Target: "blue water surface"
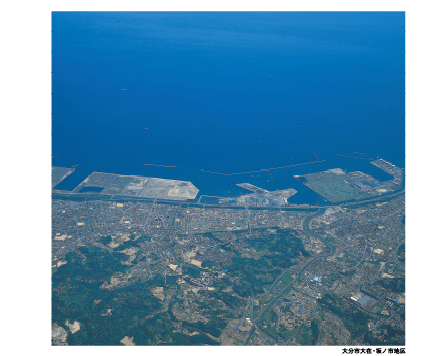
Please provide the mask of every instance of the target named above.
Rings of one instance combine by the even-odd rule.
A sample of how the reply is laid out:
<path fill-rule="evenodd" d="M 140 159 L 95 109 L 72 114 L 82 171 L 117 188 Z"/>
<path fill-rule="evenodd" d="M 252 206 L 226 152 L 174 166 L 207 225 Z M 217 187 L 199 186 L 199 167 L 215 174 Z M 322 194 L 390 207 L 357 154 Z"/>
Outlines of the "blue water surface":
<path fill-rule="evenodd" d="M 75 172 L 59 185 L 60 189 L 72 189 L 90 173 L 96 171 L 192 181 L 203 195 L 234 196 L 247 192 L 234 184 L 246 182 L 271 190 L 292 187 L 299 191 L 290 201 L 296 203 L 317 203 L 321 198 L 291 176 L 339 167 L 369 173 L 382 180 L 392 178 L 364 160 L 337 156 L 360 152 L 372 157 L 380 156 L 404 168 L 405 146 L 405 17 L 403 12 L 324 13 L 296 12 L 259 12 L 237 13 L 215 12 L 186 13 L 174 12 L 54 12 L 52 16 L 52 133 L 53 165 L 69 167 L 78 164 Z M 226 173 L 243 172 L 316 161 L 325 162 L 256 173 L 226 176 L 203 172 L 201 170 Z M 174 168 L 146 166 L 145 163 L 178 167 Z"/>

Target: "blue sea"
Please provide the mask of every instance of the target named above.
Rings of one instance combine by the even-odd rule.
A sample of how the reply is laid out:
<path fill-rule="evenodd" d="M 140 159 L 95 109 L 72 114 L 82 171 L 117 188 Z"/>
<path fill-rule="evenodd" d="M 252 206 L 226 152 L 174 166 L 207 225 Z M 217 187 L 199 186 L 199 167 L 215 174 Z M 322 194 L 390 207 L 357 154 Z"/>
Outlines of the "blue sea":
<path fill-rule="evenodd" d="M 359 152 L 371 157 L 381 157 L 404 168 L 405 156 L 405 14 L 401 12 L 53 12 L 52 20 L 52 165 L 65 167 L 80 166 L 56 188 L 71 190 L 93 171 L 192 181 L 204 195 L 233 196 L 248 192 L 234 185 L 247 182 L 269 190 L 293 187 L 298 193 L 289 202 L 314 204 L 323 199 L 294 179 L 293 174 L 304 174 L 339 167 L 348 171 L 361 170 L 383 181 L 392 178 L 365 160 L 338 156 Z M 237 173 L 317 161 L 322 162 L 257 173 L 226 176 L 203 172 Z M 178 166 L 174 168 L 148 166 L 144 164 Z"/>

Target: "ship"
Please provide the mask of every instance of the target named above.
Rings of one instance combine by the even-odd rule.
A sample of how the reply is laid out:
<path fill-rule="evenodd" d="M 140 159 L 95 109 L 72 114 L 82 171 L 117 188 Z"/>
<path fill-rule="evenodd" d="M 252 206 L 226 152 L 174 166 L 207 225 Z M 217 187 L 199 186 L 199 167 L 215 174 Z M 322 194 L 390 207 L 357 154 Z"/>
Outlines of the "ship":
<path fill-rule="evenodd" d="M 296 124 L 304 124 L 304 122 L 299 122 Z"/>
<path fill-rule="evenodd" d="M 141 128 L 144 130 L 148 130 L 148 128 L 143 128 L 145 127 Z"/>

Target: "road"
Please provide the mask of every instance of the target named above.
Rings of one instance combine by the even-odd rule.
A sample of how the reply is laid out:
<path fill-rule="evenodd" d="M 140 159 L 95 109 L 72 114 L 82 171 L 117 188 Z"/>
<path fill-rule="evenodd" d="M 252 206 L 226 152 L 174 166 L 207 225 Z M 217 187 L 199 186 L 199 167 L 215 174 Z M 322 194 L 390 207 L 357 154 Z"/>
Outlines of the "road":
<path fill-rule="evenodd" d="M 335 247 L 319 236 L 317 236 L 330 250 L 330 252 L 326 254 L 322 254 L 318 255 L 311 260 L 305 265 L 302 267 L 298 274 L 298 276 L 297 280 L 300 281 L 303 273 L 306 268 L 315 261 L 319 259 L 320 258 L 329 257 L 333 255 L 335 251 Z M 323 208 L 325 209 L 319 209 L 319 211 L 305 219 L 303 223 L 303 230 L 306 231 L 310 231 L 309 225 L 312 220 L 316 217 L 322 215 L 325 211 L 327 209 Z"/>
<path fill-rule="evenodd" d="M 265 336 L 269 339 L 273 340 L 274 343 L 278 343 L 276 339 L 267 333 L 262 330 L 255 322 L 261 320 L 261 318 L 281 297 L 283 295 L 291 289 L 293 285 L 293 282 L 290 282 L 287 287 L 282 290 L 273 300 L 269 302 L 267 306 L 260 315 L 257 316 L 255 321 L 252 317 L 251 319 L 254 327 L 245 344 L 249 341 L 255 329 L 262 335 Z M 330 251 L 328 254 L 323 254 L 317 256 L 306 264 L 302 268 L 298 275 L 298 280 L 300 280 L 304 269 L 312 263 L 319 258 L 331 256 L 335 251 L 334 247 L 326 242 L 324 239 L 321 239 L 325 245 L 329 247 Z M 314 214 L 305 219 L 303 223 L 303 230 L 309 230 L 309 224 L 311 220 L 321 215 L 325 212 L 326 208 L 319 208 L 319 210 Z M 283 272 L 274 282 L 268 291 L 271 291 L 275 285 L 281 278 L 284 274 L 292 268 L 291 266 Z M 255 296 L 256 298 L 261 295 L 266 294 L 262 292 L 262 294 Z"/>

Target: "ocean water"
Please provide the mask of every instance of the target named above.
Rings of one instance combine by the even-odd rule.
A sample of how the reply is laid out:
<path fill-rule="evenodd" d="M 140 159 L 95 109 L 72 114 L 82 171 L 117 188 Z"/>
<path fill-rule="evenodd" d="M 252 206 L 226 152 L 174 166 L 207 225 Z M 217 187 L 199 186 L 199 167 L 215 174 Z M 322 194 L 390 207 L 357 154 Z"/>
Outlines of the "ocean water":
<path fill-rule="evenodd" d="M 234 184 L 246 182 L 271 190 L 292 187 L 299 191 L 289 202 L 316 204 L 321 198 L 291 176 L 339 167 L 349 171 L 361 170 L 383 181 L 392 178 L 365 160 L 336 156 L 360 152 L 372 157 L 378 156 L 404 168 L 405 145 L 405 17 L 403 12 L 324 13 L 270 12 L 229 13 L 225 12 L 191 13 L 137 12 L 53 12 L 52 17 L 52 165 L 70 167 L 78 164 L 77 170 L 57 187 L 71 190 L 92 172 L 96 171 L 191 181 L 205 195 L 234 196 L 247 192 Z M 228 176 L 202 172 L 202 170 L 226 173 L 244 172 L 317 161 L 323 162 L 263 172 Z M 144 164 L 178 166 L 174 168 L 148 166 Z"/>

